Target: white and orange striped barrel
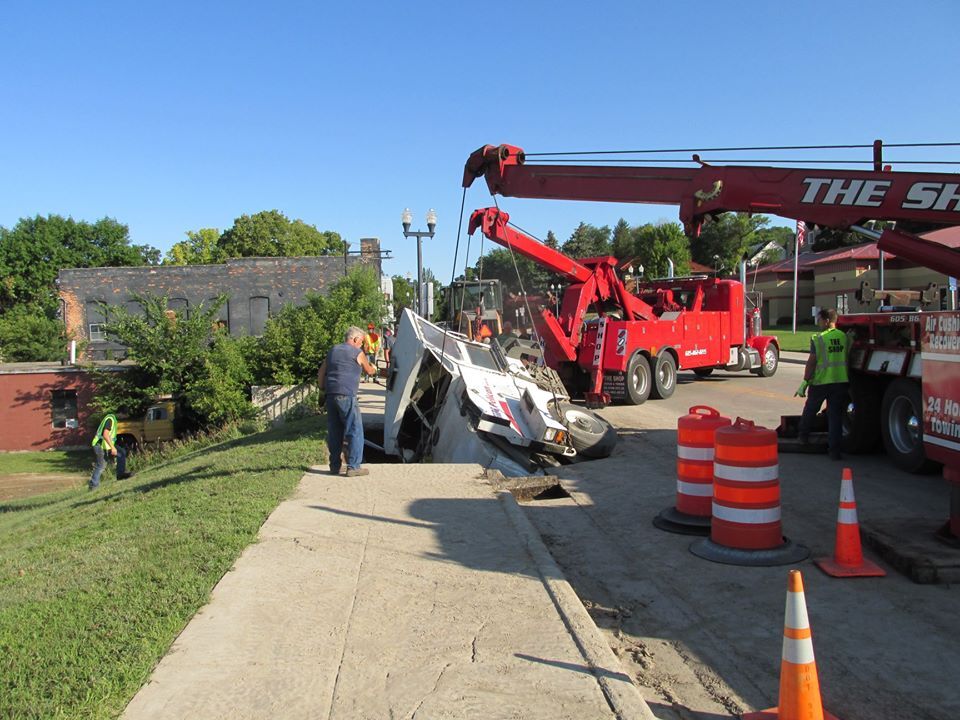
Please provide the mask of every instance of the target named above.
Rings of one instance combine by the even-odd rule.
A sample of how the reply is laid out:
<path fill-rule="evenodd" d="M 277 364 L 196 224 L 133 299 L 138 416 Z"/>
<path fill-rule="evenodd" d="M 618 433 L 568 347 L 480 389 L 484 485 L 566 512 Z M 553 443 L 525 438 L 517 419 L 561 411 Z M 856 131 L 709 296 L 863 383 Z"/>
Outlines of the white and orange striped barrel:
<path fill-rule="evenodd" d="M 700 405 L 689 408 L 688 415 L 679 418 L 677 434 L 677 487 L 676 510 L 686 514 L 701 517 L 711 517 L 713 486 L 714 438 L 716 429 L 731 425 L 731 419 L 722 415 L 715 409 L 707 406 Z"/>
<path fill-rule="evenodd" d="M 731 426 L 715 430 L 711 541 L 725 547 L 749 550 L 772 549 L 783 545 L 781 518 L 779 472 L 777 437 L 775 431 L 759 426 L 748 420 L 739 417 Z"/>

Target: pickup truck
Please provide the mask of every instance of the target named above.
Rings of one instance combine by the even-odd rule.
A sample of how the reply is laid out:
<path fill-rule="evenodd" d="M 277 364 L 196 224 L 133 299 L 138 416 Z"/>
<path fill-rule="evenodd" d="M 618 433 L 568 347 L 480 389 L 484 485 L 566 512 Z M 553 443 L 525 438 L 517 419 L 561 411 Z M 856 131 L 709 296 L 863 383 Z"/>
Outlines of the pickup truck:
<path fill-rule="evenodd" d="M 171 440 L 175 437 L 174 428 L 174 419 L 176 415 L 176 402 L 171 398 L 162 398 L 150 406 L 142 417 L 129 418 L 118 417 L 117 440 L 128 452 L 149 443 L 158 443 Z"/>

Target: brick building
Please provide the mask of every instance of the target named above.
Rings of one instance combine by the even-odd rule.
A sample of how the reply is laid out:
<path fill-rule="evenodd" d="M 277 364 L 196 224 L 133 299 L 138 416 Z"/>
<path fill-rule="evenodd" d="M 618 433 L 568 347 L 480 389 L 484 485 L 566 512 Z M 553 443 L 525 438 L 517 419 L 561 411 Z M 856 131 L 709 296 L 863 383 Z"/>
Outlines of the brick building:
<path fill-rule="evenodd" d="M 122 346 L 107 341 L 103 329 L 104 319 L 100 305 L 125 305 L 132 314 L 141 311 L 133 295 L 166 296 L 172 309 L 189 311 L 202 303 L 207 305 L 221 293 L 227 295 L 228 301 L 221 309 L 219 318 L 233 335 L 261 335 L 267 320 L 286 304 L 303 304 L 307 292 L 320 292 L 344 277 L 356 265 L 371 266 L 380 277 L 382 257 L 378 238 L 367 238 L 360 241 L 361 251 L 335 256 L 319 256 L 288 258 L 246 258 L 232 259 L 221 265 L 200 265 L 65 269 L 60 271 L 58 281 L 62 315 L 68 332 L 78 339 L 90 340 L 87 358 L 97 360 L 124 354 Z"/>
<path fill-rule="evenodd" d="M 815 253 L 801 253 L 798 259 L 797 318 L 800 323 L 813 324 L 813 307 L 833 308 L 842 314 L 876 311 L 877 302 L 860 303 L 855 296 L 862 282 L 867 281 L 873 289 L 923 290 L 931 283 L 938 283 L 941 294 L 941 302 L 928 310 L 948 309 L 950 305 L 949 289 L 950 279 L 944 274 L 884 252 L 884 279 L 880 281 L 880 252 L 875 241 L 859 245 Z M 793 257 L 749 271 L 747 287 L 763 292 L 762 320 L 765 326 L 790 323 L 793 311 Z M 945 228 L 921 236 L 951 248 L 960 248 L 960 228 Z"/>
<path fill-rule="evenodd" d="M 0 451 L 27 450 L 40 450 L 88 446 L 92 437 L 89 425 L 90 402 L 94 393 L 92 375 L 83 368 L 55 363 L 0 363 L 0 395 L 7 404 L 0 416 Z"/>

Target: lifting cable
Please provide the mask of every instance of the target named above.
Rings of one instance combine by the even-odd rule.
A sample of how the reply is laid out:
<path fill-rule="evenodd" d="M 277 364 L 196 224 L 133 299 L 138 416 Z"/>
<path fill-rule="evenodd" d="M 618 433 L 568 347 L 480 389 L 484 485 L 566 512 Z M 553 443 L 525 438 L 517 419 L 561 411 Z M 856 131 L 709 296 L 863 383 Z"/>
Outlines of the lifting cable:
<path fill-rule="evenodd" d="M 653 149 L 627 150 L 575 151 L 557 152 L 525 153 L 525 157 L 539 157 L 563 155 L 598 155 L 621 154 L 649 154 L 683 152 L 743 152 L 748 151 L 834 149 L 871 149 L 875 146 L 871 144 L 819 145 L 732 147 Z M 932 143 L 883 143 L 882 147 L 886 148 L 949 147 L 960 147 L 960 142 L 934 142 Z"/>
<path fill-rule="evenodd" d="M 563 163 L 574 158 L 595 163 L 613 163 L 634 164 L 676 162 L 683 163 L 770 164 L 803 165 L 874 165 L 876 160 L 854 160 L 792 158 L 763 159 L 753 158 L 716 158 L 706 159 L 683 157 L 631 158 L 622 156 L 635 155 L 663 155 L 669 153 L 744 152 L 770 151 L 837 150 L 876 149 L 874 144 L 827 144 L 823 145 L 803 145 L 683 148 L 548 152 L 525 152 L 526 158 L 535 158 L 544 163 Z M 925 143 L 881 143 L 879 148 L 927 148 L 960 147 L 960 142 L 929 142 Z M 917 160 L 883 159 L 883 165 L 960 165 L 960 160 Z M 598 156 L 620 156 L 604 158 Z"/>
<path fill-rule="evenodd" d="M 533 328 L 533 337 L 541 349 L 541 364 L 543 361 L 543 344 L 537 330 L 536 324 L 533 319 L 533 315 L 530 307 L 528 295 L 525 290 L 512 244 L 508 240 L 507 245 L 517 278 L 526 313 L 529 318 Z M 492 196 L 498 211 L 500 211 L 496 196 Z M 509 224 L 522 232 L 525 232 L 515 224 L 508 221 Z M 524 233 L 540 242 L 539 239 L 529 233 Z"/>
<path fill-rule="evenodd" d="M 702 158 L 698 160 L 680 157 L 676 158 L 660 158 L 645 159 L 633 158 L 598 158 L 590 160 L 591 164 L 606 163 L 643 164 L 648 163 L 691 163 L 698 164 L 725 163 L 729 164 L 802 165 L 828 164 L 841 165 L 874 165 L 874 160 L 837 160 L 815 159 L 788 159 L 778 158 L 774 159 Z M 899 160 L 883 159 L 883 165 L 960 165 L 960 160 Z M 552 159 L 546 158 L 539 161 L 544 164 L 551 163 L 561 164 L 567 161 L 561 158 Z"/>

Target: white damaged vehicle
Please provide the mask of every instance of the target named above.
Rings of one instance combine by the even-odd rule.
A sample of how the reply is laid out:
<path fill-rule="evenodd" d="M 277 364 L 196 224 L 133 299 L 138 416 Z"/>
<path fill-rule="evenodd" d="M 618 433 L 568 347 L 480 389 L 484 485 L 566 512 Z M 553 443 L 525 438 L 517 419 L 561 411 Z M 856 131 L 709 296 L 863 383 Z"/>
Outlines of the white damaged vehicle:
<path fill-rule="evenodd" d="M 543 474 L 545 469 L 580 459 L 606 457 L 611 453 L 618 439 L 614 430 L 603 418 L 572 403 L 555 372 L 535 362 L 541 352 L 535 343 L 513 339 L 502 348 L 498 343 L 485 344 L 468 340 L 465 336 L 443 329 L 405 309 L 400 320 L 387 380 L 384 422 L 384 451 L 406 462 L 477 463 L 511 477 Z"/>

